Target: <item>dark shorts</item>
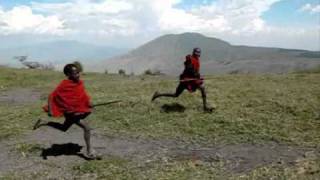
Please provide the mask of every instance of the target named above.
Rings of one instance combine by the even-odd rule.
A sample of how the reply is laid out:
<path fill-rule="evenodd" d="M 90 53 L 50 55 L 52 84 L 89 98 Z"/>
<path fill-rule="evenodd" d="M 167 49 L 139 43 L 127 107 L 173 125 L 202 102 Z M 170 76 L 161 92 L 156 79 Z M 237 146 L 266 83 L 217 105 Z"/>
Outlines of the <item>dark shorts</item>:
<path fill-rule="evenodd" d="M 48 122 L 47 125 L 60 130 L 65 132 L 74 124 L 80 125 L 81 127 L 86 128 L 80 122 L 80 120 L 86 118 L 90 113 L 89 111 L 88 113 L 84 113 L 75 115 L 74 113 L 66 113 L 64 114 L 65 120 L 62 124 L 60 123 L 52 122 Z"/>
<path fill-rule="evenodd" d="M 91 112 L 86 112 L 88 113 L 82 113 L 78 115 L 76 115 L 73 113 L 64 113 L 65 121 L 67 121 L 71 123 L 79 122 L 81 119 L 85 119 L 87 116 L 91 114 Z"/>
<path fill-rule="evenodd" d="M 90 113 L 89 111 L 88 113 L 84 113 L 79 115 L 75 115 L 74 113 L 64 113 L 65 120 L 63 124 L 61 125 L 63 126 L 59 125 L 54 125 L 56 126 L 60 126 L 55 128 L 57 128 L 63 131 L 67 131 L 73 124 L 80 122 L 80 120 L 86 118 Z"/>
<path fill-rule="evenodd" d="M 203 80 L 192 80 L 194 81 L 180 82 L 179 86 L 182 86 L 179 88 L 183 88 L 186 89 L 190 92 L 194 92 L 203 84 Z"/>

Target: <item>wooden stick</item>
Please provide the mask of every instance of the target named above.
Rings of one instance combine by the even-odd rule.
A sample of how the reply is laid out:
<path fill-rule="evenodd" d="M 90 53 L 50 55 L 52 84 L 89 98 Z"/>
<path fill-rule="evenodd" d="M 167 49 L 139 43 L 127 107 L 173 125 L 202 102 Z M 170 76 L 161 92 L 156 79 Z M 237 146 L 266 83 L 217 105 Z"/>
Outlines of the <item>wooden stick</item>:
<path fill-rule="evenodd" d="M 205 80 L 202 78 L 198 79 L 194 78 L 185 78 L 187 79 L 178 80 L 181 82 L 193 81 L 200 80 Z"/>
<path fill-rule="evenodd" d="M 122 100 L 117 100 L 108 102 L 100 103 L 99 103 L 92 105 L 93 108 L 98 106 L 102 106 L 111 104 L 115 103 L 122 102 Z"/>

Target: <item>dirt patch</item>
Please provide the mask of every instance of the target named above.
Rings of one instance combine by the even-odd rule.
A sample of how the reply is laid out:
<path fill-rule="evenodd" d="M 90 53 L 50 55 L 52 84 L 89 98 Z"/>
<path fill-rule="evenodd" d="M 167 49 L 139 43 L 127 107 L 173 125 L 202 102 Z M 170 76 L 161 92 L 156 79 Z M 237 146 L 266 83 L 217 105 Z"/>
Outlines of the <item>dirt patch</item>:
<path fill-rule="evenodd" d="M 305 153 L 309 151 L 313 151 L 313 149 L 302 148 L 296 147 L 292 147 L 275 143 L 268 143 L 264 144 L 242 144 L 224 145 L 220 145 L 216 147 L 211 148 L 207 148 L 199 147 L 200 148 L 189 147 L 186 149 L 179 149 L 173 150 L 174 158 L 179 159 L 190 159 L 194 161 L 198 161 L 208 163 L 223 161 L 227 170 L 233 173 L 241 173 L 246 172 L 259 167 L 274 163 L 285 164 L 294 164 L 296 160 L 304 157 Z"/>
<path fill-rule="evenodd" d="M 200 145 L 191 144 L 174 140 L 156 140 L 136 138 L 105 136 L 95 131 L 92 136 L 92 142 L 94 149 L 105 157 L 114 156 L 131 160 L 140 164 L 149 163 L 153 161 L 172 161 L 189 160 L 204 163 L 214 163 L 223 162 L 227 171 L 234 173 L 241 173 L 249 171 L 258 167 L 274 163 L 278 163 L 291 164 L 295 163 L 297 159 L 303 158 L 306 153 L 314 151 L 314 149 L 301 148 L 278 144 L 279 143 L 253 144 L 243 144 L 219 145 L 211 147 L 207 147 Z M 43 169 L 44 163 L 64 170 L 70 164 L 85 161 L 84 154 L 85 147 L 84 143 L 82 130 L 75 126 L 65 133 L 60 132 L 54 129 L 43 127 L 24 137 L 20 142 L 28 144 L 40 144 L 44 147 L 38 154 L 30 157 L 24 157 L 21 161 L 21 155 L 12 156 L 10 145 L 5 147 L 5 143 L 0 143 L 0 159 L 1 163 L 0 168 L 0 173 L 10 170 L 22 169 L 32 171 L 39 169 Z"/>
<path fill-rule="evenodd" d="M 0 166 L 0 172 L 5 171 L 11 169 L 12 166 L 13 168 L 15 161 L 14 163 L 14 158 L 12 158 L 9 154 L 9 152 L 10 148 L 8 148 L 8 144 L 5 142 L 1 142 L 0 145 L 0 163 L 1 161 Z"/>
<path fill-rule="evenodd" d="M 17 104 L 26 104 L 35 102 L 41 99 L 41 92 L 36 90 L 30 89 L 25 88 L 27 89 L 19 88 L 21 89 L 13 89 L 8 91 L 0 92 L 0 103 Z"/>

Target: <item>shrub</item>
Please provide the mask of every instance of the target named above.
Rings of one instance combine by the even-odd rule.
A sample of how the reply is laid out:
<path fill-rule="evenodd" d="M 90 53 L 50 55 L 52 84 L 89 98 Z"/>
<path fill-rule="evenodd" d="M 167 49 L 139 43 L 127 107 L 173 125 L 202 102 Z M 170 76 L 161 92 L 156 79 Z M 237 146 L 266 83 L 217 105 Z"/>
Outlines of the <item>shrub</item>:
<path fill-rule="evenodd" d="M 126 73 L 125 70 L 121 69 L 119 69 L 118 74 L 123 75 L 127 74 Z"/>
<path fill-rule="evenodd" d="M 149 69 L 145 71 L 144 74 L 147 75 L 153 75 L 152 71 Z"/>
<path fill-rule="evenodd" d="M 83 68 L 82 64 L 78 61 L 76 61 L 72 63 L 77 67 L 77 69 L 80 71 L 78 72 L 83 72 Z"/>
<path fill-rule="evenodd" d="M 149 69 L 148 69 L 143 73 L 146 75 L 161 75 L 162 74 L 160 70 L 153 70 L 153 71 Z"/>

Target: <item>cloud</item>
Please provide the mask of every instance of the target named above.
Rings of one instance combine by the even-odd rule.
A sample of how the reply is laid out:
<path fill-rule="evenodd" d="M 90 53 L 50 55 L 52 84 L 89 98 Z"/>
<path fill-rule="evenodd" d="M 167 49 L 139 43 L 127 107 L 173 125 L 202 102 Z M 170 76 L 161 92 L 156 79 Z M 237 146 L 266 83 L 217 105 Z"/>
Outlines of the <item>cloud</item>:
<path fill-rule="evenodd" d="M 309 4 L 306 4 L 300 8 L 300 11 L 305 12 L 310 12 L 311 14 L 320 13 L 320 4 L 316 5 L 314 5 L 307 3 Z"/>
<path fill-rule="evenodd" d="M 73 0 L 73 1 L 61 3 L 43 3 L 35 2 L 31 3 L 31 8 L 27 7 L 29 16 L 35 17 L 29 8 L 36 12 L 42 13 L 47 15 L 46 19 L 50 19 L 53 27 L 54 20 L 61 20 L 63 25 L 74 33 L 91 34 L 95 33 L 106 36 L 122 35 L 123 36 L 131 36 L 149 33 L 159 34 L 166 33 L 177 33 L 189 31 L 207 34 L 211 34 L 224 32 L 227 33 L 231 32 L 236 34 L 245 33 L 253 34 L 267 29 L 264 21 L 261 17 L 262 13 L 268 10 L 272 4 L 281 0 L 261 0 L 257 1 L 245 0 L 220 0 L 214 1 L 210 4 L 198 6 L 190 10 L 179 9 L 174 6 L 182 2 L 181 0 L 106 0 L 102 1 L 82 0 Z M 20 28 L 27 28 L 26 24 Z"/>
<path fill-rule="evenodd" d="M 226 31 L 231 31 L 235 33 L 253 33 L 258 32 L 264 30 L 265 26 L 265 22 L 261 17 L 264 12 L 268 11 L 272 4 L 280 0 L 262 0 L 258 1 L 240 0 L 234 1 L 236 0 L 218 0 L 207 6 L 203 6 L 199 8 L 192 11 L 197 16 L 207 19 L 213 19 L 218 16 L 223 16 L 226 22 L 219 27 Z M 227 26 L 229 27 L 223 27 L 223 25 Z"/>
<path fill-rule="evenodd" d="M 285 39 L 293 39 L 297 37 L 301 40 L 311 39 L 310 36 L 316 37 L 319 36 L 314 30 L 297 27 L 286 28 L 270 26 L 262 17 L 263 13 L 267 12 L 273 4 L 282 0 L 217 0 L 210 3 L 207 2 L 197 6 L 191 6 L 191 9 L 181 9 L 176 6 L 184 1 L 181 0 L 71 0 L 67 2 L 51 3 L 32 2 L 29 6 L 18 6 L 6 12 L 0 8 L 0 33 L 5 34 L 16 33 L 49 34 L 64 36 L 87 41 L 107 43 L 113 45 L 122 41 L 128 43 L 141 44 L 160 35 L 168 33 L 197 32 L 205 35 L 222 38 L 232 42 L 247 44 L 254 44 L 254 38 L 262 42 L 267 42 L 266 46 L 271 45 L 273 41 L 278 42 L 280 47 L 286 42 L 281 42 L 276 38 Z M 307 4 L 302 8 L 304 11 L 317 12 L 320 7 Z M 314 45 L 313 48 L 319 48 Z"/>
<path fill-rule="evenodd" d="M 63 3 L 32 3 L 32 9 L 39 12 L 50 14 L 54 15 L 64 20 L 65 25 L 70 29 L 76 34 L 93 34 L 105 36 L 112 36 L 116 34 L 125 36 L 129 35 L 133 35 L 136 31 L 137 27 L 137 21 L 135 21 L 131 18 L 129 13 L 134 11 L 134 5 L 128 1 L 120 0 L 113 0 L 93 2 L 88 0 L 75 0 L 75 1 Z"/>
<path fill-rule="evenodd" d="M 8 11 L 4 11 L 0 9 L 0 32 L 4 34 L 27 33 L 44 34 L 48 33 L 49 34 L 54 34 L 59 35 L 63 34 L 65 30 L 63 26 L 63 21 L 62 21 L 56 16 L 48 16 L 46 17 L 42 15 L 34 14 L 29 6 L 18 6 L 11 9 L 13 10 Z"/>
<path fill-rule="evenodd" d="M 267 24 L 261 16 L 270 9 L 273 4 L 281 0 L 261 0 L 257 1 L 245 0 L 217 0 L 210 4 L 208 4 L 198 7 L 196 7 L 188 11 L 184 10 L 179 10 L 172 7 L 168 8 L 164 14 L 160 18 L 160 28 L 169 32 L 193 31 L 202 33 L 206 35 L 220 38 L 236 44 L 251 45 L 262 46 L 303 49 L 320 50 L 320 45 L 319 41 L 320 35 L 319 27 L 315 26 L 311 28 L 299 27 L 278 27 Z"/>
<path fill-rule="evenodd" d="M 100 14 L 117 14 L 128 10 L 132 10 L 132 4 L 124 0 L 111 0 L 98 2 L 94 2 L 87 0 L 74 0 L 76 1 L 61 3 L 45 3 L 33 2 L 31 3 L 32 9 L 42 12 L 49 13 L 66 15 L 67 14 L 72 16 L 75 15 L 80 16 L 78 15 Z"/>
<path fill-rule="evenodd" d="M 262 46 L 267 47 L 276 47 L 285 48 L 300 49 L 315 50 L 320 51 L 320 27 L 312 28 L 295 28 L 295 29 L 288 27 L 268 27 L 268 28 L 254 35 L 232 34 L 225 33 L 216 35 L 218 37 L 238 45 Z"/>

